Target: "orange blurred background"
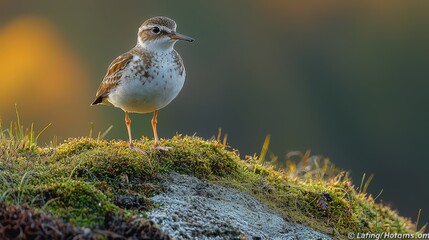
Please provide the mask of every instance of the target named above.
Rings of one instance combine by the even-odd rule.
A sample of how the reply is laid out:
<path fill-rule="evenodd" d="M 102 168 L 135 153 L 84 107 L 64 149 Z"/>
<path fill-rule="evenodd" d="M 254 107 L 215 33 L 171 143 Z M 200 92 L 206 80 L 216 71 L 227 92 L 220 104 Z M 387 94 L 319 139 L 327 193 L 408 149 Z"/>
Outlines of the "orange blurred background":
<path fill-rule="evenodd" d="M 364 173 L 376 175 L 368 191 L 376 196 L 383 189 L 381 199 L 399 210 L 401 214 L 415 219 L 421 207 L 423 223 L 429 221 L 429 212 L 426 205 L 429 200 L 429 190 L 424 188 L 429 164 L 427 156 L 429 129 L 429 116 L 427 94 L 429 87 L 429 1 L 283 1 L 279 0 L 261 1 L 138 1 L 71 1 L 63 2 L 41 1 L 4 1 L 0 2 L 0 116 L 5 124 L 15 118 L 14 103 L 18 104 L 21 117 L 27 125 L 34 121 L 37 130 L 52 123 L 41 141 L 49 141 L 55 134 L 60 140 L 89 134 L 90 123 L 94 122 L 94 133 L 105 130 L 111 125 L 115 126 L 106 138 L 127 139 L 122 110 L 109 107 L 89 106 L 110 62 L 117 56 L 135 46 L 137 29 L 145 19 L 158 15 L 169 16 L 178 22 L 178 31 L 197 39 L 193 44 L 177 44 L 176 48 L 183 58 L 187 69 L 187 81 L 180 95 L 167 107 L 160 112 L 158 120 L 160 137 L 169 137 L 177 133 L 196 134 L 208 138 L 216 134 L 219 126 L 229 135 L 229 143 L 244 155 L 259 152 L 266 134 L 271 134 L 270 151 L 284 161 L 287 151 L 311 149 L 313 154 L 326 156 L 343 169 L 351 169 L 355 183 L 359 183 Z M 151 137 L 150 116 L 132 115 L 134 137 L 145 135 Z"/>
<path fill-rule="evenodd" d="M 0 108 L 2 116 L 9 120 L 14 119 L 15 103 L 22 118 L 28 127 L 28 121 L 33 121 L 42 128 L 51 122 L 55 125 L 47 131 L 62 136 L 76 136 L 88 133 L 89 121 L 96 116 L 88 108 L 78 107 L 84 105 L 88 105 L 87 99 L 80 97 L 92 94 L 90 80 L 86 69 L 75 52 L 70 47 L 61 35 L 50 22 L 39 17 L 16 17 L 0 28 L 0 50 L 1 54 L 0 63 L 0 84 L 1 88 L 0 103 Z"/>

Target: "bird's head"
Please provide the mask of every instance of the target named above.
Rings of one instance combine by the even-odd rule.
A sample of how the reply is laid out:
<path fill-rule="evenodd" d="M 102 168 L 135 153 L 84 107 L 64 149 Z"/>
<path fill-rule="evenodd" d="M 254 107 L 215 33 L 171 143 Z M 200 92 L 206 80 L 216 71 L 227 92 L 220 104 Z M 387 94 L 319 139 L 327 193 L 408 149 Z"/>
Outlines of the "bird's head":
<path fill-rule="evenodd" d="M 177 25 L 174 20 L 166 17 L 158 16 L 160 17 L 153 17 L 147 20 L 143 23 L 139 29 L 138 34 L 138 45 L 149 50 L 160 51 L 167 51 L 172 49 L 177 41 L 181 40 L 191 42 L 195 40 L 192 38 L 176 32 Z"/>

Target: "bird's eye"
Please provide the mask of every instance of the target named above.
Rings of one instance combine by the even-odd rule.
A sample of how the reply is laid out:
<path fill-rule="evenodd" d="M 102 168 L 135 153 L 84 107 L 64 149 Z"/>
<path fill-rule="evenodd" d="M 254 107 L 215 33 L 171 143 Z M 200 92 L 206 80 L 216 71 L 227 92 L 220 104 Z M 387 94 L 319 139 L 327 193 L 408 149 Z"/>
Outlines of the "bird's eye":
<path fill-rule="evenodd" d="M 160 32 L 160 28 L 158 27 L 154 27 L 153 26 L 152 31 L 154 34 L 159 34 Z"/>

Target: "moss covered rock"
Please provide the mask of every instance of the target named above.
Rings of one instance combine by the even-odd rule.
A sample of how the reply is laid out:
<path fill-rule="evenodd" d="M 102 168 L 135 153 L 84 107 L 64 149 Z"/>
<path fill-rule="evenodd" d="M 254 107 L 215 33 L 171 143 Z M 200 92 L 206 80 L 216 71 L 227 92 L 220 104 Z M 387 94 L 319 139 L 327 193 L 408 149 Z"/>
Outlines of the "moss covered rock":
<path fill-rule="evenodd" d="M 386 206 L 375 202 L 371 195 L 357 191 L 346 174 L 338 170 L 326 160 L 304 154 L 298 164 L 289 162 L 285 168 L 278 168 L 262 162 L 255 156 L 241 159 L 237 151 L 233 150 L 213 139 L 207 140 L 194 136 L 182 136 L 178 135 L 170 139 L 160 141 L 163 146 L 171 147 L 170 151 L 158 151 L 150 148 L 152 142 L 145 139 L 135 142 L 135 145 L 147 151 L 149 155 L 143 155 L 128 148 L 126 142 L 114 140 L 110 141 L 88 138 L 70 139 L 58 146 L 43 148 L 5 137 L 0 138 L 0 199 L 8 204 L 28 204 L 37 212 L 50 212 L 55 216 L 76 226 L 93 228 L 103 223 L 106 212 L 123 213 L 126 218 L 137 216 L 145 217 L 147 212 L 157 208 L 157 204 L 150 198 L 165 191 L 165 186 L 160 182 L 169 174 L 173 172 L 184 174 L 221 186 L 236 189 L 249 195 L 276 212 L 285 220 L 302 224 L 336 238 L 345 238 L 348 232 L 381 232 L 416 233 L 416 227 L 407 219 L 402 217 Z"/>

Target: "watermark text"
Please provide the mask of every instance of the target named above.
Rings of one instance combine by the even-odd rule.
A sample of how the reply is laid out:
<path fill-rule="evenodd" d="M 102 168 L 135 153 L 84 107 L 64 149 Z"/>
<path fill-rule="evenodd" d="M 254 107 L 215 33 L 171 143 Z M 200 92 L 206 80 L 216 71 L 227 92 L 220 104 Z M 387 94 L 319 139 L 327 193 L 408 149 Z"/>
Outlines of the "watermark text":
<path fill-rule="evenodd" d="M 372 240 L 389 239 L 429 239 L 429 233 L 395 233 L 385 232 L 379 233 L 359 232 L 355 233 L 351 232 L 349 233 L 348 234 L 348 239 L 352 240 L 357 239 L 368 239 Z"/>

